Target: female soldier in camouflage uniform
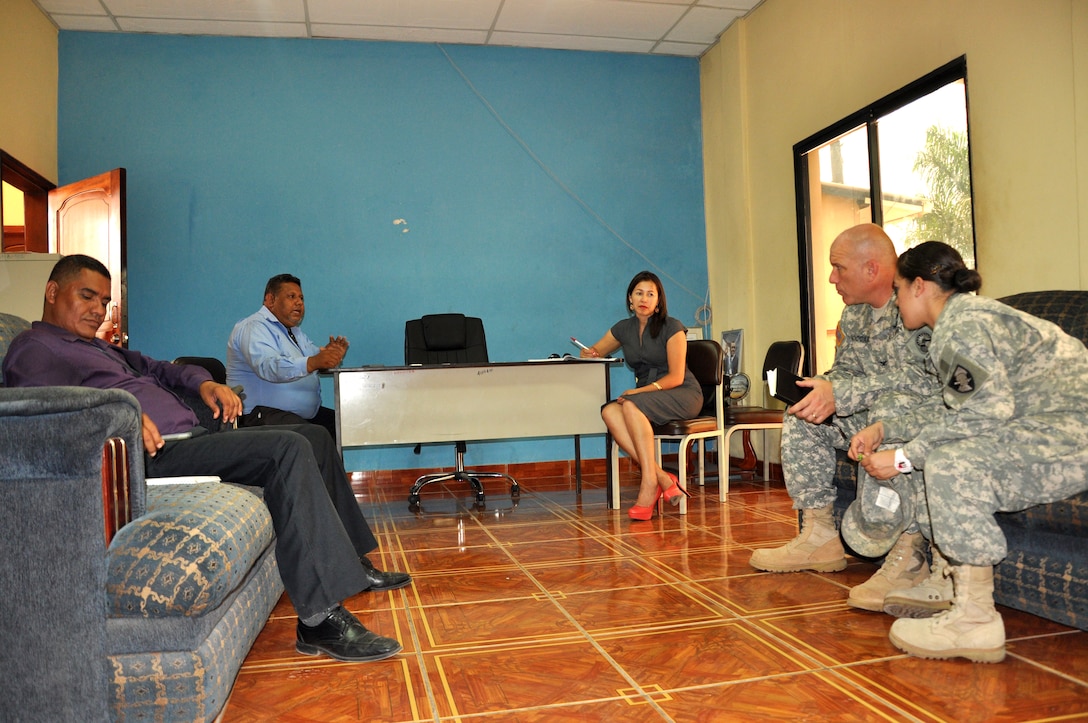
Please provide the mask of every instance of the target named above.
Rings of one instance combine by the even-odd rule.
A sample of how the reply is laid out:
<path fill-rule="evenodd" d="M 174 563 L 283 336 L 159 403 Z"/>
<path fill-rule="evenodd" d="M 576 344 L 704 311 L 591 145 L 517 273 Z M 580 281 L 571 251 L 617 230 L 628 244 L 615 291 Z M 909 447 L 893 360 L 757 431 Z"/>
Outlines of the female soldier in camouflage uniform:
<path fill-rule="evenodd" d="M 944 412 L 904 446 L 865 456 L 861 463 L 871 475 L 881 480 L 913 467 L 922 468 L 929 508 L 917 511 L 929 517 L 934 542 L 950 563 L 954 590 L 952 608 L 934 618 L 897 620 L 891 627 L 890 642 L 910 654 L 931 658 L 963 657 L 978 662 L 1000 662 L 1004 657 L 1005 629 L 993 601 L 993 566 L 1007 555 L 1006 541 L 992 514 L 996 511 L 1013 511 L 1066 498 L 1088 489 L 1088 349 L 1055 325 L 998 302 L 970 294 L 982 285 L 977 271 L 967 269 L 957 251 L 946 244 L 930 240 L 900 255 L 895 283 L 900 313 L 908 329 L 928 325 L 934 330 L 929 351 L 943 383 Z"/>

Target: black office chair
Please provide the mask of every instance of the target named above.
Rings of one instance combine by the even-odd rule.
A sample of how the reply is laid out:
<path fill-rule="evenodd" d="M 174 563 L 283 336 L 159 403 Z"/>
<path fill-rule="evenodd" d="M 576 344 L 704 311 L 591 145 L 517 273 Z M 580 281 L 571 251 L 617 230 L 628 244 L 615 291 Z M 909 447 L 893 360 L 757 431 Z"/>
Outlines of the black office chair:
<path fill-rule="evenodd" d="M 199 366 L 204 368 L 211 374 L 213 381 L 222 384 L 226 384 L 226 370 L 223 362 L 216 358 L 210 357 L 184 356 L 174 359 L 172 363 L 177 364 L 190 364 Z"/>
<path fill-rule="evenodd" d="M 482 320 L 476 317 L 468 317 L 458 313 L 426 315 L 419 319 L 407 321 L 405 327 L 405 365 L 419 364 L 426 365 L 488 363 L 488 356 Z M 425 485 L 452 480 L 469 484 L 474 492 L 477 506 L 482 507 L 486 498 L 480 478 L 504 478 L 511 482 L 511 495 L 517 498 L 520 494 L 518 483 L 508 474 L 464 470 L 465 441 L 457 441 L 456 446 L 456 466 L 453 472 L 428 474 L 418 478 L 411 488 L 408 501 L 410 508 L 418 508 L 420 501 L 420 491 Z"/>
<path fill-rule="evenodd" d="M 783 428 L 784 410 L 767 405 L 766 384 L 764 384 L 763 406 L 726 406 L 725 415 L 726 432 L 723 447 L 726 461 L 726 474 L 720 477 L 720 488 L 721 500 L 725 502 L 728 489 L 729 444 L 732 434 L 737 431 L 743 431 L 742 443 L 743 457 L 740 469 L 743 475 L 753 474 L 758 464 L 749 433 L 755 430 L 763 431 L 763 480 L 769 479 L 768 431 Z M 767 372 L 772 369 L 781 368 L 799 375 L 803 367 L 804 349 L 800 342 L 795 340 L 773 342 L 766 353 L 761 378 L 766 382 Z"/>
<path fill-rule="evenodd" d="M 172 363 L 182 365 L 186 364 L 200 366 L 209 372 L 216 383 L 225 384 L 227 376 L 223 362 L 216 358 L 210 357 L 182 356 L 174 359 Z M 221 420 L 213 417 L 211 412 L 198 395 L 183 395 L 183 401 L 194 410 L 202 426 L 213 431 L 220 429 L 224 424 Z M 245 395 L 242 386 L 237 386 L 232 388 L 244 401 Z M 231 422 L 227 427 L 236 427 L 237 422 Z"/>

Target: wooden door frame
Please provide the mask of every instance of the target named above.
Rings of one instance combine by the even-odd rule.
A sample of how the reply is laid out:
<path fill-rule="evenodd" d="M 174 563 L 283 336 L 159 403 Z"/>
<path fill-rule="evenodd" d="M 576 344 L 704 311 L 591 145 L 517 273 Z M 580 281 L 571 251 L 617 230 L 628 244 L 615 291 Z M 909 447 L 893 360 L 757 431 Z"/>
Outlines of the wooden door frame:
<path fill-rule="evenodd" d="M 48 192 L 56 188 L 55 184 L 3 150 L 0 150 L 0 181 L 7 183 L 23 192 L 24 200 L 24 251 L 44 253 L 49 253 L 48 216 Z M 0 228 L 3 224 L 3 209 L 0 203 Z"/>

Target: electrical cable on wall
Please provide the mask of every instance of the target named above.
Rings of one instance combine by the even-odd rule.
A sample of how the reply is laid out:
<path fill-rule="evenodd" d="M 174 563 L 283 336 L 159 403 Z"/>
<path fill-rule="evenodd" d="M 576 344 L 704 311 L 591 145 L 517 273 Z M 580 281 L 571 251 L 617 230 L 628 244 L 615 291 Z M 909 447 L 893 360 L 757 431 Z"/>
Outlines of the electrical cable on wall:
<path fill-rule="evenodd" d="M 682 284 L 649 259 L 645 254 L 625 239 L 550 169 L 529 146 L 510 126 L 490 103 L 478 90 L 441 44 L 436 44 L 451 66 L 500 125 L 559 188 L 579 205 L 609 233 L 641 258 L 661 276 L 667 278 L 676 286 L 697 299 L 701 298 L 697 294 Z"/>
<path fill-rule="evenodd" d="M 697 325 L 701 326 L 703 330 L 703 339 L 710 339 L 709 330 L 712 320 L 712 310 L 710 302 L 710 292 L 708 287 L 704 303 L 696 309 L 694 318 Z"/>

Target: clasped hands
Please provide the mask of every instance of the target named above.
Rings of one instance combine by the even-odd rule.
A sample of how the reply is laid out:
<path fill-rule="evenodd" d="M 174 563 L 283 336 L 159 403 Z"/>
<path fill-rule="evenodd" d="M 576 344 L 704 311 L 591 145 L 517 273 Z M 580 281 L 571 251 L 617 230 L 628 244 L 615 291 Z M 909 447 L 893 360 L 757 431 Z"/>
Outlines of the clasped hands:
<path fill-rule="evenodd" d="M 866 427 L 853 436 L 847 453 L 850 458 L 857 461 L 868 474 L 875 479 L 882 480 L 891 479 L 900 473 L 895 464 L 895 449 L 878 450 L 884 439 L 884 428 L 882 422 L 877 422 Z"/>
<path fill-rule="evenodd" d="M 330 336 L 328 345 L 320 348 L 318 353 L 308 359 L 307 364 L 308 371 L 325 370 L 334 368 L 340 365 L 349 347 L 348 341 L 342 336 L 335 337 Z"/>

